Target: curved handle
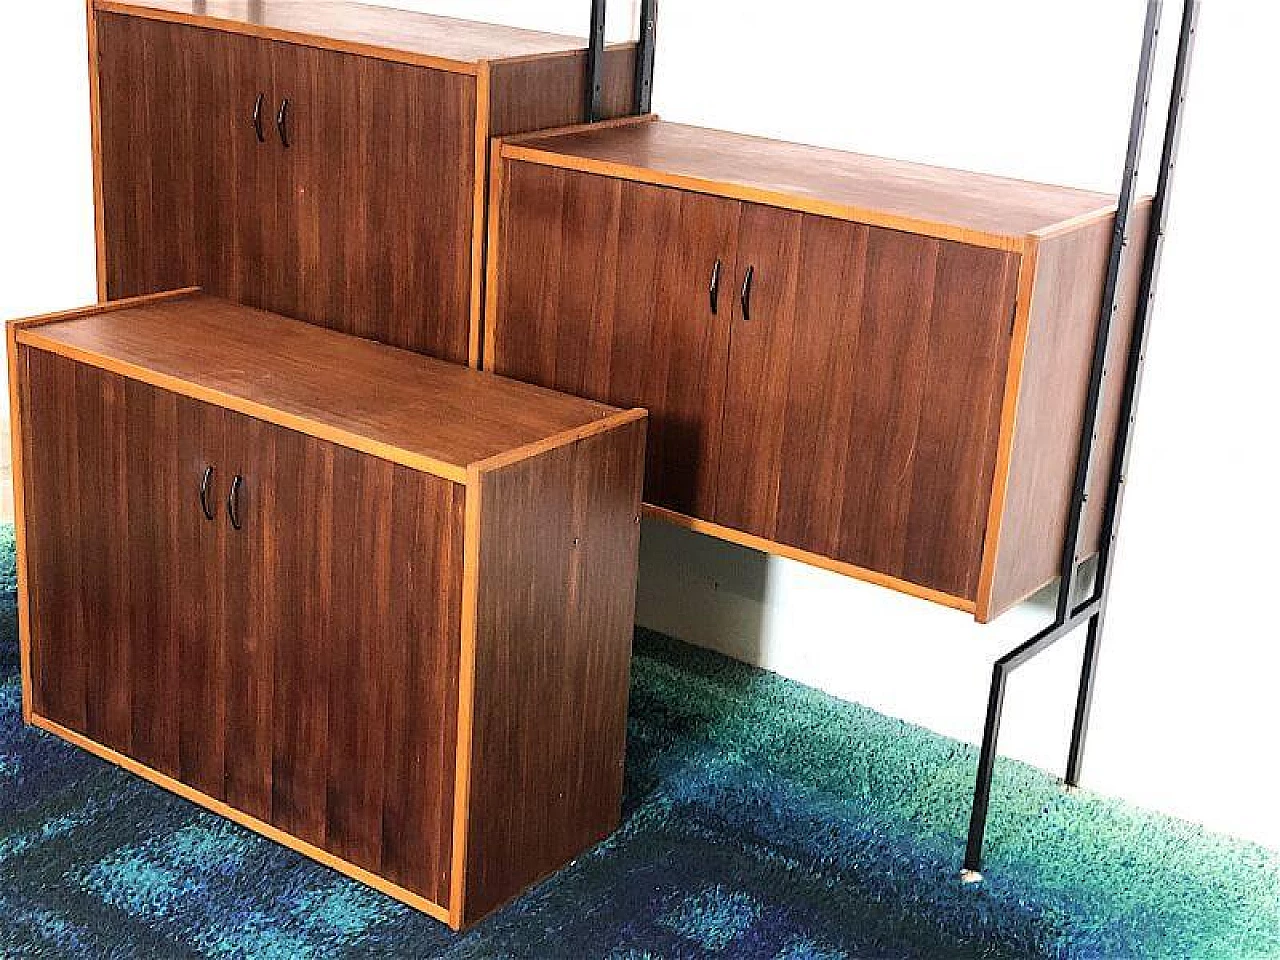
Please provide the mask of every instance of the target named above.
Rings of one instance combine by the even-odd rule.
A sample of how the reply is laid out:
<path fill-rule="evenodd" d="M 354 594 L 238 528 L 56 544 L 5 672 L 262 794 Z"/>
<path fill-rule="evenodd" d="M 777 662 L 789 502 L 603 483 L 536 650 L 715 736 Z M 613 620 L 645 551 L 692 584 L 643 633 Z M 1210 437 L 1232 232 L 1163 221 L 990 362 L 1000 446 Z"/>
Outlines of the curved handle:
<path fill-rule="evenodd" d="M 755 270 L 753 265 L 747 269 L 741 294 L 741 300 L 742 318 L 744 322 L 751 322 L 751 296 Z"/>
<path fill-rule="evenodd" d="M 266 139 L 263 127 L 263 120 L 262 115 L 265 99 L 265 94 L 259 93 L 256 99 L 252 116 L 252 123 L 259 143 L 265 143 Z"/>
<path fill-rule="evenodd" d="M 720 284 L 722 268 L 722 261 L 717 258 L 712 272 L 709 295 L 710 299 L 710 309 L 713 316 L 718 314 L 718 307 Z"/>
<path fill-rule="evenodd" d="M 208 497 L 214 476 L 214 466 L 207 466 L 204 472 L 199 491 L 199 500 L 202 511 L 207 520 L 212 521 L 215 517 L 215 512 L 213 507 L 210 503 Z"/>
<path fill-rule="evenodd" d="M 282 144 L 285 149 L 288 149 L 290 145 L 288 131 L 288 115 L 290 104 L 289 98 L 284 98 L 281 103 L 276 119 L 277 130 Z"/>
<path fill-rule="evenodd" d="M 241 476 L 237 474 L 233 480 L 227 501 L 227 510 L 229 518 L 234 529 L 238 531 L 242 528 L 241 518 L 239 512 L 239 492 L 243 482 Z"/>

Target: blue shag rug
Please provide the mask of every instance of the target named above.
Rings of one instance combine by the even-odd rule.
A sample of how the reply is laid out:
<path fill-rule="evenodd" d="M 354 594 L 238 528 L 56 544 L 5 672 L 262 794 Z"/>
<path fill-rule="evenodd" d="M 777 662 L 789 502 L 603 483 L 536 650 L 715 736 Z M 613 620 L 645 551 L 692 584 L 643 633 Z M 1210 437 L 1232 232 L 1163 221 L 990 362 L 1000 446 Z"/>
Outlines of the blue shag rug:
<path fill-rule="evenodd" d="M 988 879 L 981 887 L 964 887 L 957 878 L 976 756 L 974 749 L 664 637 L 640 631 L 636 637 L 624 824 L 615 836 L 465 936 L 40 732 L 21 727 L 15 622 L 12 528 L 0 529 L 0 958 L 77 958 L 598 958 L 642 960 L 712 957 L 832 960 L 839 958 L 1065 957 L 1280 958 L 1280 854 L 1089 794 L 1065 795 L 1048 775 L 1023 765 L 1001 762 L 988 843 Z"/>

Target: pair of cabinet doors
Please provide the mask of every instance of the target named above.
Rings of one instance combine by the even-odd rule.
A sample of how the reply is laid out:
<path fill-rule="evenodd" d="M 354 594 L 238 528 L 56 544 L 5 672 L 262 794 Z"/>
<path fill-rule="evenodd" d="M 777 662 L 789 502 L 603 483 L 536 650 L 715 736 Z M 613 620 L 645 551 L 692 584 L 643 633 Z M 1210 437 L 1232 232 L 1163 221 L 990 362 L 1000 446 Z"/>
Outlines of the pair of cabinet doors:
<path fill-rule="evenodd" d="M 41 535 L 29 539 L 32 633 L 41 639 L 31 681 L 35 712 L 271 825 L 438 902 L 449 902 L 464 502 L 461 486 L 38 350 L 25 349 L 27 521 Z M 228 502 L 234 477 L 242 478 L 233 504 Z"/>
<path fill-rule="evenodd" d="M 106 295 L 111 300 L 198 284 L 211 294 L 455 362 L 468 362 L 472 271 L 476 100 L 474 79 L 459 74 L 138 17 L 101 12 L 96 15 L 96 49 L 100 127 L 102 251 Z"/>
<path fill-rule="evenodd" d="M 485 363 L 490 370 L 586 397 L 651 410 L 646 501 L 665 509 L 962 598 L 976 597 L 990 500 L 1017 290 L 1019 255 L 711 195 L 516 161 L 504 169 L 499 270 L 494 275 Z"/>

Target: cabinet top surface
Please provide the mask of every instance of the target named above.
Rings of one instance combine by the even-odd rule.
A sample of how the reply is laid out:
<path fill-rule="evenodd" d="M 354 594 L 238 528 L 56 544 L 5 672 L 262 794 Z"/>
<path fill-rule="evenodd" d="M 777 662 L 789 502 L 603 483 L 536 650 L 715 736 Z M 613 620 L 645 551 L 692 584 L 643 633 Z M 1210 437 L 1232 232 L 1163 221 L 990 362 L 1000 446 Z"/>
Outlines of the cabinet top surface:
<path fill-rule="evenodd" d="M 463 65 L 586 49 L 586 39 L 336 0 L 124 0 L 94 0 L 97 10 L 197 23 L 209 27 L 306 43 L 325 41 Z"/>
<path fill-rule="evenodd" d="M 594 425 L 620 413 L 613 408 L 197 294 L 19 328 L 19 342 L 327 439 L 456 480 L 465 479 L 466 467 Z"/>
<path fill-rule="evenodd" d="M 1114 196 L 857 154 L 654 120 L 548 136 L 523 138 L 504 147 L 504 156 L 710 193 L 1006 249 L 1019 249 L 1028 236 L 1053 232 L 1075 221 L 1107 216 L 1116 209 Z"/>

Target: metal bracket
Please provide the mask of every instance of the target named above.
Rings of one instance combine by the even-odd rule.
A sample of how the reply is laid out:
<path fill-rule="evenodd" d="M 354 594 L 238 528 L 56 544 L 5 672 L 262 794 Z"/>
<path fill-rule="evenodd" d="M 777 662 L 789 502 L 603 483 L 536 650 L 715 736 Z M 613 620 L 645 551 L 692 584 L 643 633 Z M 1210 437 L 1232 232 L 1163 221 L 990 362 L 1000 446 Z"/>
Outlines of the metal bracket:
<path fill-rule="evenodd" d="M 634 112 L 639 116 L 651 111 L 653 79 L 656 54 L 656 39 L 658 0 L 641 0 L 639 33 L 636 51 L 636 59 Z M 585 109 L 586 121 L 591 124 L 601 119 L 603 114 L 604 74 L 606 15 L 607 0 L 592 0 L 587 62 L 588 78 Z"/>
<path fill-rule="evenodd" d="M 1107 363 L 1112 323 L 1118 311 L 1119 287 L 1130 245 L 1130 223 L 1134 209 L 1163 5 L 1162 0 L 1149 0 L 1126 160 L 1091 371 L 1073 491 L 1062 556 L 1061 576 L 1054 623 L 994 664 L 962 879 L 966 882 L 980 882 L 984 838 L 1006 685 L 1012 672 L 1087 623 L 1088 630 L 1065 781 L 1068 787 L 1078 787 L 1091 710 L 1098 657 L 1109 599 L 1118 526 L 1122 508 L 1153 304 L 1167 227 L 1170 191 L 1182 130 L 1182 122 L 1201 0 L 1184 0 L 1179 46 L 1169 105 L 1161 166 L 1143 264 L 1140 295 L 1122 390 L 1120 428 L 1110 470 L 1097 574 L 1091 599 L 1075 607 L 1081 556 L 1084 512 L 1095 467 L 1094 448 L 1101 423 L 1104 386 L 1111 374 Z"/>

